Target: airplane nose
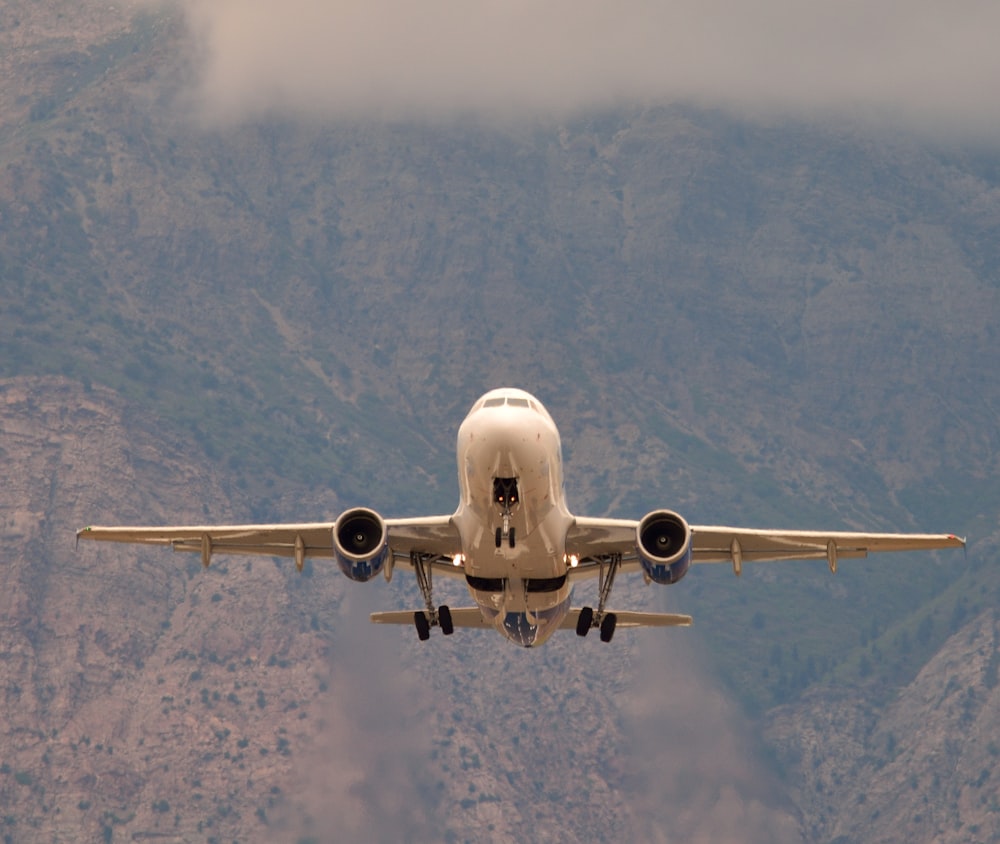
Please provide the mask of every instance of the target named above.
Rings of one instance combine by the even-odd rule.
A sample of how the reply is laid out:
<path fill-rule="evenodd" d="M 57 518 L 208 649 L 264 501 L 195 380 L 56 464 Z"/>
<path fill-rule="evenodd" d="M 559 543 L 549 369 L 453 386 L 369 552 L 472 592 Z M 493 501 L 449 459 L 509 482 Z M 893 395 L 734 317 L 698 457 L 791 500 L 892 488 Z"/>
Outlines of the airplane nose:
<path fill-rule="evenodd" d="M 524 612 L 507 612 L 504 617 L 503 626 L 507 637 L 512 641 L 524 647 L 531 647 L 535 642 L 538 631 L 537 625 L 529 623 L 528 614 Z"/>

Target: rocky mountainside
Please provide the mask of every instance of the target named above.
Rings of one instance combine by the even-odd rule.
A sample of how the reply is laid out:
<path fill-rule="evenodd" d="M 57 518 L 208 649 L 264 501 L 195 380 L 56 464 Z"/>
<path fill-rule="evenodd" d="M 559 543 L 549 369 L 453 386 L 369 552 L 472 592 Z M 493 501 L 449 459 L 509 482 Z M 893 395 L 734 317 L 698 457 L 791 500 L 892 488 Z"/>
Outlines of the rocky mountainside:
<path fill-rule="evenodd" d="M 1000 834 L 998 787 L 994 781 L 1000 747 L 997 740 L 1000 696 L 997 691 L 997 670 L 1000 660 L 996 611 L 991 609 L 977 616 L 956 633 L 909 684 L 883 706 L 873 706 L 870 699 L 855 692 L 820 689 L 806 694 L 800 702 L 768 712 L 764 736 L 782 764 L 799 776 L 788 777 L 791 798 L 802 811 L 806 840 L 848 842 L 891 842 L 913 840 L 944 842 L 992 841 Z"/>
<path fill-rule="evenodd" d="M 2 661 L 5 707 L 0 795 L 9 840 L 350 841 L 514 840 L 681 834 L 692 840 L 798 840 L 798 822 L 735 707 L 701 672 L 687 648 L 651 637 L 616 650 L 566 635 L 537 652 L 521 652 L 483 631 L 421 646 L 409 630 L 382 631 L 367 622 L 367 611 L 411 595 L 397 577 L 390 593 L 349 583 L 329 570 L 310 565 L 303 574 L 269 560 L 218 560 L 204 573 L 199 561 L 160 552 L 74 548 L 73 530 L 90 512 L 107 508 L 131 518 L 198 520 L 203 502 L 212 501 L 222 519 L 241 506 L 213 466 L 183 441 L 151 433 L 156 421 L 138 416 L 112 392 L 59 379 L 11 379 L 0 384 L 0 431 L 6 474 L 0 500 L 4 535 Z M 306 504 L 330 504 L 305 493 Z"/>
<path fill-rule="evenodd" d="M 996 156 L 841 126 L 754 122 L 680 105 L 501 125 L 465 120 L 398 123 L 269 121 L 206 128 L 186 108 L 198 45 L 179 9 L 11 1 L 0 13 L 0 221 L 0 524 L 4 541 L 0 812 L 9 840 L 211 840 L 399 840 L 619 837 L 625 832 L 656 840 L 988 840 L 996 835 L 990 742 L 979 737 L 993 710 L 1000 383 L 996 361 L 1000 179 Z M 620 637 L 612 650 L 566 637 L 530 654 L 478 633 L 420 648 L 407 631 L 370 630 L 367 611 L 414 601 L 403 578 L 362 590 L 316 565 L 300 577 L 271 561 L 222 560 L 209 571 L 171 554 L 72 546 L 81 524 L 325 518 L 360 502 L 396 516 L 454 508 L 453 433 L 471 400 L 498 382 L 528 387 L 544 400 L 563 430 L 571 507 L 629 517 L 667 504 L 694 521 L 969 532 L 970 554 L 848 563 L 831 579 L 822 565 L 698 571 L 669 593 L 670 608 L 694 612 L 697 628 L 674 636 Z M 665 592 L 636 587 L 617 592 L 623 605 L 662 606 Z"/>

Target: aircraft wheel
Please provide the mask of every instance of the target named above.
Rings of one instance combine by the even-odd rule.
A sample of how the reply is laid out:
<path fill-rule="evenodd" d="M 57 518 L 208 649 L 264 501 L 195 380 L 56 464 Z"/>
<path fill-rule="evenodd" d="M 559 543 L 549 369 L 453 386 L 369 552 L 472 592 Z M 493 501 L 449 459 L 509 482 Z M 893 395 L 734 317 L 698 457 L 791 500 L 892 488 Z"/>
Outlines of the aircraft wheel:
<path fill-rule="evenodd" d="M 414 622 L 417 632 L 419 640 L 424 641 L 428 640 L 430 636 L 430 627 L 428 619 L 423 611 L 416 611 L 414 614 Z"/>
<path fill-rule="evenodd" d="M 606 613 L 602 621 L 600 628 L 600 637 L 602 642 L 610 642 L 614 634 L 618 617 L 613 613 Z"/>
<path fill-rule="evenodd" d="M 515 546 L 515 528 L 511 527 L 509 531 L 509 545 L 512 550 Z"/>
<path fill-rule="evenodd" d="M 454 631 L 454 627 L 449 607 L 446 605 L 440 605 L 438 612 L 438 619 L 443 635 L 450 636 Z"/>
<path fill-rule="evenodd" d="M 500 548 L 502 543 L 502 528 L 497 526 L 495 534 L 495 544 L 497 548 Z"/>
<path fill-rule="evenodd" d="M 585 606 L 580 611 L 577 622 L 576 629 L 577 635 L 583 637 L 587 635 L 592 626 L 593 618 L 593 611 L 591 607 Z"/>

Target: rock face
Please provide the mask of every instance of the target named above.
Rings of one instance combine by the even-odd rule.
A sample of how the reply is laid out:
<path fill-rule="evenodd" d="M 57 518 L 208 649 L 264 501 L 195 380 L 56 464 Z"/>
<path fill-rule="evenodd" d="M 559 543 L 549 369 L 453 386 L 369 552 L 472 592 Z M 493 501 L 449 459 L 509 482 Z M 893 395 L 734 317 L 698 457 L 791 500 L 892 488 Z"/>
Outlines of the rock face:
<path fill-rule="evenodd" d="M 57 375 L 109 387 L 192 448 L 255 522 L 290 517 L 301 494 L 342 499 L 403 515 L 454 508 L 454 426 L 477 395 L 500 382 L 525 386 L 545 399 L 564 435 L 570 504 L 582 512 L 638 517 L 653 507 L 670 506 L 695 522 L 958 531 L 981 537 L 995 533 L 1000 489 L 999 368 L 983 364 L 994 356 L 1000 195 L 990 162 L 928 148 L 907 137 L 875 142 L 854 128 L 754 124 L 678 106 L 494 127 L 470 121 L 413 124 L 264 122 L 205 129 L 184 110 L 196 45 L 177 6 L 136 16 L 19 0 L 5 5 L 0 55 L 11 81 L 0 114 L 0 375 Z M 734 621 L 700 628 L 730 685 L 756 710 L 790 698 L 856 655 L 859 631 L 899 625 L 942 591 L 912 563 L 904 572 L 859 563 L 820 585 L 809 565 L 736 582 L 705 573 L 679 591 L 692 614 Z M 886 654 L 906 681 L 950 629 L 938 624 L 918 652 Z M 792 654 L 808 618 L 810 641 Z"/>
<path fill-rule="evenodd" d="M 566 840 L 628 838 L 668 841 L 983 840 L 994 836 L 991 719 L 997 668 L 992 644 L 1000 457 L 1000 367 L 995 366 L 1000 192 L 995 159 L 900 138 L 870 139 L 853 128 L 753 124 L 686 107 L 624 111 L 528 125 L 259 123 L 205 130 L 182 113 L 197 47 L 179 7 L 10 0 L 0 8 L 0 625 L 0 829 L 9 840 Z M 88 522 L 157 523 L 326 519 L 357 503 L 403 516 L 454 507 L 454 426 L 477 394 L 502 382 L 528 387 L 543 397 L 563 431 L 570 503 L 581 512 L 634 516 L 667 505 L 700 522 L 966 531 L 977 540 L 968 563 L 847 561 L 833 580 L 821 565 L 692 572 L 676 590 L 615 587 L 621 605 L 692 611 L 697 628 L 600 642 L 560 636 L 539 652 L 522 652 L 483 632 L 418 645 L 411 631 L 371 628 L 369 609 L 413 606 L 413 583 L 354 585 L 322 566 L 218 558 L 206 573 L 195 558 L 162 551 L 74 544 L 74 531 Z M 442 597 L 461 605 L 468 597 L 442 584 Z"/>
<path fill-rule="evenodd" d="M 51 379 L 8 379 L 0 384 L 0 444 L 6 472 L 0 496 L 4 541 L 0 674 L 5 704 L 0 793 L 9 840 L 397 840 L 519 840 L 534 834 L 554 841 L 626 835 L 661 841 L 978 841 L 999 835 L 994 767 L 998 716 L 996 623 L 992 610 L 974 617 L 888 704 L 849 688 L 813 688 L 798 702 L 764 714 L 759 731 L 703 670 L 704 657 L 683 638 L 626 637 L 612 649 L 564 636 L 537 652 L 521 652 L 483 632 L 418 646 L 414 637 L 367 626 L 366 612 L 409 593 L 377 584 L 358 589 L 333 571 L 310 566 L 304 576 L 269 560 L 218 559 L 204 572 L 197 558 L 112 546 L 74 548 L 73 533 L 95 511 L 146 522 L 231 520 L 247 505 L 188 443 L 169 438 L 112 392 Z"/>
<path fill-rule="evenodd" d="M 813 689 L 801 702 L 769 712 L 765 719 L 764 737 L 784 767 L 790 795 L 802 812 L 807 840 L 847 842 L 891 842 L 914 841 L 955 842 L 992 841 L 1000 837 L 1000 784 L 994 780 L 1000 748 L 1000 694 L 997 690 L 997 670 L 1000 660 L 996 612 L 988 609 L 952 636 L 909 685 L 878 706 L 860 695 L 829 689 Z"/>
<path fill-rule="evenodd" d="M 291 747 L 308 746 L 306 723 L 326 682 L 325 643 L 302 617 L 284 583 L 285 575 L 269 561 L 239 562 L 239 580 L 225 577 L 226 565 L 204 574 L 174 556 L 74 548 L 74 528 L 95 512 L 120 514 L 123 519 L 201 518 L 201 502 L 214 502 L 216 516 L 225 516 L 227 496 L 211 472 L 191 463 L 180 446 L 149 434 L 148 419 L 123 420 L 123 404 L 107 391 L 55 379 L 5 381 L 0 387 L 0 442 L 6 471 L 0 495 L 4 542 L 0 660 L 4 696 L 2 802 L 12 840 L 112 840 L 121 825 L 134 833 L 165 833 L 185 841 L 202 829 L 210 837 L 222 828 L 249 841 L 259 836 L 253 829 L 284 800 L 291 766 Z"/>
<path fill-rule="evenodd" d="M 10 379 L 0 383 L 0 442 L 7 476 L 0 492 L 4 537 L 0 679 L 5 700 L 0 795 L 11 840 L 322 840 L 521 840 L 536 834 L 555 841 L 637 834 L 652 840 L 798 841 L 797 821 L 735 709 L 681 645 L 664 654 L 660 639 L 622 640 L 616 650 L 564 636 L 537 652 L 523 652 L 484 632 L 418 645 L 411 633 L 370 627 L 366 612 L 399 594 L 380 583 L 358 588 L 332 570 L 309 565 L 303 577 L 269 560 L 218 559 L 204 572 L 199 560 L 162 551 L 74 544 L 74 531 L 94 513 L 113 513 L 130 522 L 231 521 L 245 504 L 188 444 L 156 434 L 154 420 L 135 414 L 113 393 L 60 379 Z"/>

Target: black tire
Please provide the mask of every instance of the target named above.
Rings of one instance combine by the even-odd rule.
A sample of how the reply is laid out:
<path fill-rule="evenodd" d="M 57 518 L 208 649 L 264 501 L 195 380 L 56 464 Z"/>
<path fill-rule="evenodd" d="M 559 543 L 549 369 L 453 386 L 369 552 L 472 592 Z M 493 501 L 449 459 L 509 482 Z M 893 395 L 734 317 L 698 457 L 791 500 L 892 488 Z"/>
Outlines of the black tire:
<path fill-rule="evenodd" d="M 593 618 L 593 609 L 588 606 L 584 606 L 580 611 L 577 622 L 576 631 L 578 636 L 585 637 L 588 633 L 592 626 Z"/>
<path fill-rule="evenodd" d="M 614 634 L 618 617 L 613 613 L 606 613 L 601 623 L 600 630 L 600 637 L 602 642 L 610 642 Z"/>
<path fill-rule="evenodd" d="M 502 544 L 502 528 L 497 526 L 495 534 L 495 543 L 497 548 L 500 548 Z"/>
<path fill-rule="evenodd" d="M 510 526 L 509 533 L 509 547 L 513 549 L 515 546 L 515 528 Z"/>
<path fill-rule="evenodd" d="M 448 636 L 454 632 L 454 627 L 449 607 L 446 605 L 441 605 L 438 610 L 438 619 L 443 635 Z"/>
<path fill-rule="evenodd" d="M 414 614 L 414 622 L 417 632 L 419 641 L 424 641 L 428 640 L 430 636 L 430 627 L 428 619 L 423 611 L 416 611 Z"/>

